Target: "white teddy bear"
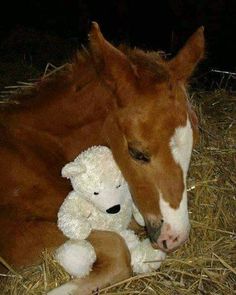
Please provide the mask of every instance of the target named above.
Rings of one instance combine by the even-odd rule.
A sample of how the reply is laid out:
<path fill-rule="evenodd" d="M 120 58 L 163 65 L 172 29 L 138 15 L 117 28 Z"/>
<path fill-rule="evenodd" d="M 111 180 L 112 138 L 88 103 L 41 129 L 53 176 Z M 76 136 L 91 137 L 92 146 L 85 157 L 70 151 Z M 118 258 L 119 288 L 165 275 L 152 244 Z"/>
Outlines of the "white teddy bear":
<path fill-rule="evenodd" d="M 70 179 L 74 190 L 65 199 L 58 213 L 58 226 L 66 236 L 70 239 L 57 249 L 55 256 L 56 260 L 61 264 L 68 273 L 76 277 L 83 277 L 91 272 L 92 266 L 96 259 L 96 255 L 93 246 L 86 239 L 92 230 L 105 230 L 114 231 L 120 234 L 124 239 L 130 251 L 131 257 L 131 265 L 135 273 L 142 273 L 154 270 L 158 268 L 165 257 L 165 253 L 159 250 L 153 249 L 148 239 L 141 241 L 139 239 L 133 231 L 127 229 L 132 217 L 132 213 L 139 224 L 143 226 L 144 222 L 142 217 L 138 210 L 133 203 L 127 184 L 114 160 L 110 149 L 104 146 L 94 146 L 83 152 L 72 162 L 66 165 L 62 170 L 62 176 Z"/>

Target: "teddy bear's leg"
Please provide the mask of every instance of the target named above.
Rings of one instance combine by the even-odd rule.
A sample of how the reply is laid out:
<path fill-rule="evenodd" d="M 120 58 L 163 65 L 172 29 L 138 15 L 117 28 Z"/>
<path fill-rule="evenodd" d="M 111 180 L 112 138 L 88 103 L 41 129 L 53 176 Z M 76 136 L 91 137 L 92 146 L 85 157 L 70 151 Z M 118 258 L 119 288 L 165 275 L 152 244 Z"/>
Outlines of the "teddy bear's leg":
<path fill-rule="evenodd" d="M 96 254 L 94 249 L 92 245 L 88 241 L 84 240 L 69 240 L 57 249 L 55 254 L 55 258 L 64 269 L 71 275 L 75 277 L 83 277 L 89 274 L 92 268 L 92 266 L 96 259 Z"/>
<path fill-rule="evenodd" d="M 93 268 L 89 275 L 83 278 L 78 278 L 71 281 L 49 292 L 48 295 L 67 295 L 71 294 L 82 295 L 87 295 L 92 293 L 92 292 L 111 284 L 113 284 L 129 277 L 130 277 L 132 272 L 130 264 L 130 254 L 125 242 L 122 237 L 117 234 L 113 232 L 105 231 L 93 231 L 90 235 L 88 239 L 94 248 L 96 253 L 97 259 L 93 266 Z"/>
<path fill-rule="evenodd" d="M 163 251 L 156 249 L 152 247 L 150 242 L 149 239 L 145 239 L 138 244 L 138 246 L 133 249 L 131 249 L 131 264 L 134 272 L 137 273 L 144 273 L 156 270 L 160 267 L 162 260 L 164 260 L 166 255 Z"/>

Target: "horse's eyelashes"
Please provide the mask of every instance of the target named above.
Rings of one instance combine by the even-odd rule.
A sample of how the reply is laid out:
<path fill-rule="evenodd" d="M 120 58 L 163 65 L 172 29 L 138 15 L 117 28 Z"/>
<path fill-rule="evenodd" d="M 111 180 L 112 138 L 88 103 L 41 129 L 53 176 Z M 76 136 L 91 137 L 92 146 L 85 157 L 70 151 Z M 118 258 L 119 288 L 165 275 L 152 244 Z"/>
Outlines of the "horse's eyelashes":
<path fill-rule="evenodd" d="M 150 156 L 148 154 L 138 150 L 132 147 L 130 147 L 128 148 L 130 156 L 134 159 L 138 161 L 146 163 L 150 162 Z"/>

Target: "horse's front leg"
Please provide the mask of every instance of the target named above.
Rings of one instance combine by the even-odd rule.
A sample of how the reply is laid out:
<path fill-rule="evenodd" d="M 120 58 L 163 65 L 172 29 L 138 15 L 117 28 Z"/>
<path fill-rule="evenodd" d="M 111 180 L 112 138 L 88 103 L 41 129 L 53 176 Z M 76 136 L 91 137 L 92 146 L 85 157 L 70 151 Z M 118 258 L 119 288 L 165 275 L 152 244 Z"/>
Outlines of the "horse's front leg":
<path fill-rule="evenodd" d="M 95 231 L 91 233 L 88 239 L 93 246 L 97 255 L 97 259 L 94 265 L 92 270 L 89 275 L 83 278 L 79 279 L 74 279 L 63 285 L 49 292 L 48 295 L 85 295 L 92 294 L 92 292 L 127 278 L 130 277 L 132 272 L 130 264 L 130 254 L 125 242 L 122 237 L 117 234 L 113 232 L 103 231 Z"/>

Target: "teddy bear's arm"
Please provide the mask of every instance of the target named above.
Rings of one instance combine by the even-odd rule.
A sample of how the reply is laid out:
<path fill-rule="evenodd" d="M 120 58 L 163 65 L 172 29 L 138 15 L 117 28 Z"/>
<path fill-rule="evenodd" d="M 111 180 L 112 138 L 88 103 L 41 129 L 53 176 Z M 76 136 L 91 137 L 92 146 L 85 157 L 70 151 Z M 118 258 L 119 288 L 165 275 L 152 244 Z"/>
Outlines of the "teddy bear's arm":
<path fill-rule="evenodd" d="M 58 226 L 65 236 L 71 239 L 86 239 L 89 235 L 92 229 L 90 224 L 87 218 L 86 219 L 86 214 L 88 214 L 88 209 L 84 203 L 82 198 L 79 197 L 75 192 L 71 192 L 64 201 L 59 210 L 58 215 Z"/>

